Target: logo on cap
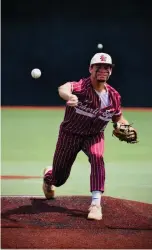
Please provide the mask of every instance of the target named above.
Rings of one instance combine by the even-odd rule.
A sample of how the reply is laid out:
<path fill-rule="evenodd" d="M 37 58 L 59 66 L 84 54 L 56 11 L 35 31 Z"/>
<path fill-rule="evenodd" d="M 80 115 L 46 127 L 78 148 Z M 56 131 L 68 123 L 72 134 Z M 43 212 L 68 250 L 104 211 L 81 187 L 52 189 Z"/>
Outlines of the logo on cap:
<path fill-rule="evenodd" d="M 101 61 L 107 62 L 106 61 L 107 57 L 106 57 L 103 55 L 100 56 Z"/>

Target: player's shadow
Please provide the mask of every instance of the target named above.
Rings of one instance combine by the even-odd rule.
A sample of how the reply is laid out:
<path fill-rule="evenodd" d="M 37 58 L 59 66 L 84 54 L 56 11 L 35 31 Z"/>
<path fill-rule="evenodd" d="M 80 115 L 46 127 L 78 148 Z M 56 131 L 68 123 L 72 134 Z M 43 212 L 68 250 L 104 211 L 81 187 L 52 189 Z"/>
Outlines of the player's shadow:
<path fill-rule="evenodd" d="M 17 208 L 7 210 L 6 212 L 2 212 L 1 215 L 1 219 L 6 219 L 12 221 L 18 221 L 9 217 L 13 215 L 31 215 L 43 213 L 47 213 L 49 212 L 51 217 L 51 213 L 58 213 L 65 214 L 68 216 L 77 217 L 86 218 L 86 212 L 76 209 L 69 209 L 69 208 L 54 204 L 55 203 L 54 200 L 47 201 L 46 199 L 30 198 L 31 204 L 29 205 L 24 205 Z M 3 208 L 3 205 L 2 206 Z"/>

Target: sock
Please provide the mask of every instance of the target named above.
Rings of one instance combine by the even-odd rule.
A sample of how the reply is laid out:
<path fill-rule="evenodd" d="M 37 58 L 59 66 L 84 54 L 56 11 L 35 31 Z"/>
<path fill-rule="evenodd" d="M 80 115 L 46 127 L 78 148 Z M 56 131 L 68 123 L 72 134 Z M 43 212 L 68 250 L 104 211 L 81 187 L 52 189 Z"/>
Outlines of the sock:
<path fill-rule="evenodd" d="M 95 205 L 100 206 L 101 204 L 101 198 L 102 192 L 100 191 L 92 191 L 92 201 L 91 205 Z"/>

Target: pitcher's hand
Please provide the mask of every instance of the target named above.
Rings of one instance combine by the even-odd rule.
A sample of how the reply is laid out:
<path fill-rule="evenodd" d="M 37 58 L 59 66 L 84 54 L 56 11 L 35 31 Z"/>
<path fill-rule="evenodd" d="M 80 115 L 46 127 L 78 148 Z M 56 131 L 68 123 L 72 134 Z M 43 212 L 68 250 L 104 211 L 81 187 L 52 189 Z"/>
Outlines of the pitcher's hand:
<path fill-rule="evenodd" d="M 76 95 L 72 94 L 71 94 L 68 101 L 67 100 L 67 105 L 70 106 L 75 107 L 73 106 L 77 106 L 78 102 L 78 97 Z"/>

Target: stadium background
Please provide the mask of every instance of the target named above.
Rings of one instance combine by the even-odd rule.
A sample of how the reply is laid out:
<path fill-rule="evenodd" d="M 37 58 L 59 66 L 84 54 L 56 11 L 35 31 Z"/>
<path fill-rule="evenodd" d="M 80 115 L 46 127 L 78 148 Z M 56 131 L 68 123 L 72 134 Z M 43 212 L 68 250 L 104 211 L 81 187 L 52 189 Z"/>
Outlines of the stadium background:
<path fill-rule="evenodd" d="M 25 0 L 19 1 L 17 0 L 11 1 L 6 0 L 2 2 L 2 101 L 2 105 L 35 105 L 33 106 L 63 105 L 64 102 L 58 97 L 57 91 L 57 87 L 67 81 L 72 80 L 78 80 L 82 77 L 88 76 L 88 67 L 90 60 L 94 53 L 100 51 L 96 48 L 98 43 L 102 43 L 104 46 L 103 52 L 107 52 L 111 55 L 116 66 L 109 82 L 119 91 L 122 96 L 122 105 L 125 107 L 151 107 L 152 103 L 151 92 L 152 94 L 151 73 L 152 43 L 152 19 L 150 1 L 94 1 L 55 1 Z M 30 73 L 33 68 L 40 68 L 42 71 L 42 77 L 36 81 L 32 79 Z"/>

